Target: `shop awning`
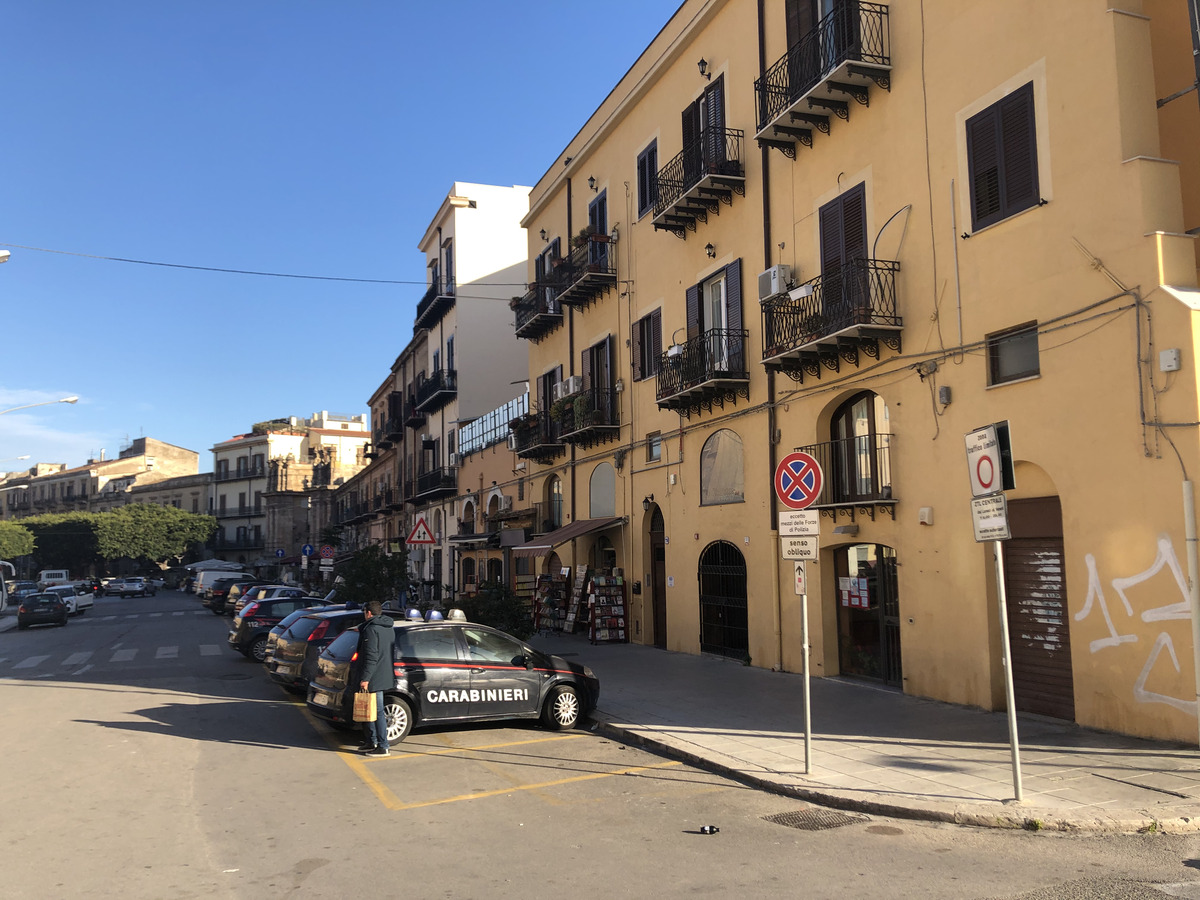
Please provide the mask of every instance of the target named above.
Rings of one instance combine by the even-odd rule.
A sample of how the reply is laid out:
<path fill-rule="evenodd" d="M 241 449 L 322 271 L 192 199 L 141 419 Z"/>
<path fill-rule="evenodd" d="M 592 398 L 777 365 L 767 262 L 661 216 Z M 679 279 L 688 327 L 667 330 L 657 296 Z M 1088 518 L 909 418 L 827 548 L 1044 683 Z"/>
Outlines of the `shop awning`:
<path fill-rule="evenodd" d="M 537 557 L 547 555 L 556 547 L 573 539 L 589 534 L 609 529 L 624 524 L 625 518 L 620 516 L 603 518 L 578 520 L 557 530 L 549 532 L 512 549 L 513 556 Z"/>
<path fill-rule="evenodd" d="M 499 546 L 499 532 L 489 532 L 478 534 L 462 534 L 450 536 L 448 540 L 451 545 L 467 549 L 475 549 Z"/>

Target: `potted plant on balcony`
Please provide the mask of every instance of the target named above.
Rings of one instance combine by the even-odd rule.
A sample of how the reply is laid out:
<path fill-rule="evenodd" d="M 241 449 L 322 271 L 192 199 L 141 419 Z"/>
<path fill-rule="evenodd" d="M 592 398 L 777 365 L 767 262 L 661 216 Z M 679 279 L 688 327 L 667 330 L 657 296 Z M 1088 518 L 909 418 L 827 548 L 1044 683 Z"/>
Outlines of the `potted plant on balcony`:
<path fill-rule="evenodd" d="M 592 395 L 586 391 L 577 395 L 573 399 L 573 412 L 576 431 L 594 424 L 601 424 L 599 411 L 595 407 Z"/>
<path fill-rule="evenodd" d="M 573 398 L 565 397 L 555 401 L 550 408 L 550 417 L 559 425 L 560 433 L 568 433 L 574 430 L 573 423 Z"/>

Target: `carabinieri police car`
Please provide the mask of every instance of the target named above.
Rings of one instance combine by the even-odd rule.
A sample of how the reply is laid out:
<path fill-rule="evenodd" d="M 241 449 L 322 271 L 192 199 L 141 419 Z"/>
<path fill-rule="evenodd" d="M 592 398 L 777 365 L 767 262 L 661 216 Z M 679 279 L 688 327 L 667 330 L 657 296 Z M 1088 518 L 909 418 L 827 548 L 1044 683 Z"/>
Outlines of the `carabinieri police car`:
<path fill-rule="evenodd" d="M 447 621 L 398 620 L 395 624 L 394 662 L 397 687 L 386 695 L 384 706 L 390 744 L 402 741 L 412 728 L 439 724 L 540 717 L 544 726 L 553 730 L 569 730 L 596 708 L 600 681 L 589 668 L 537 651 L 511 635 L 490 627 L 466 622 L 460 611 L 452 610 Z M 321 655 L 307 694 L 307 707 L 316 715 L 343 727 L 352 725 L 353 695 L 358 679 L 358 629 L 339 635 Z"/>

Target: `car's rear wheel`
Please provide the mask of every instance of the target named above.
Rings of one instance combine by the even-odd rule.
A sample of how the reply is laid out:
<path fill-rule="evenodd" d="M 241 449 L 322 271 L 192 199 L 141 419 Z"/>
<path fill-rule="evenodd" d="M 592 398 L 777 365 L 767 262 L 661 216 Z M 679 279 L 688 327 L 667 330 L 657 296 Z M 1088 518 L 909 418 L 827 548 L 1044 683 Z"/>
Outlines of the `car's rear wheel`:
<path fill-rule="evenodd" d="M 580 704 L 577 692 L 574 688 L 568 685 L 562 685 L 553 689 L 546 701 L 542 714 L 542 721 L 546 728 L 553 730 L 569 730 L 575 727 L 580 717 Z"/>
<path fill-rule="evenodd" d="M 260 663 L 264 662 L 266 656 L 267 644 L 267 639 L 264 635 L 253 641 L 246 654 L 251 658 Z"/>
<path fill-rule="evenodd" d="M 405 739 L 411 730 L 413 722 L 411 708 L 407 701 L 401 697 L 388 694 L 385 698 L 382 713 L 385 717 L 389 745 L 401 742 Z"/>

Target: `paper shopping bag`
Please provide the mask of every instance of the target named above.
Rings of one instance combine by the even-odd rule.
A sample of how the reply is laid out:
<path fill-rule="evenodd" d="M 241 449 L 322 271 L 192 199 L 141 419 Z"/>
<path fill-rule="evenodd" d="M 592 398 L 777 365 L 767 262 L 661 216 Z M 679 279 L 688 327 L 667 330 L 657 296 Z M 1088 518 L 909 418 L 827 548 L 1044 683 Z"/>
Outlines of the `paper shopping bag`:
<path fill-rule="evenodd" d="M 374 692 L 359 692 L 354 693 L 353 719 L 356 722 L 373 722 L 377 719 L 376 696 Z"/>

